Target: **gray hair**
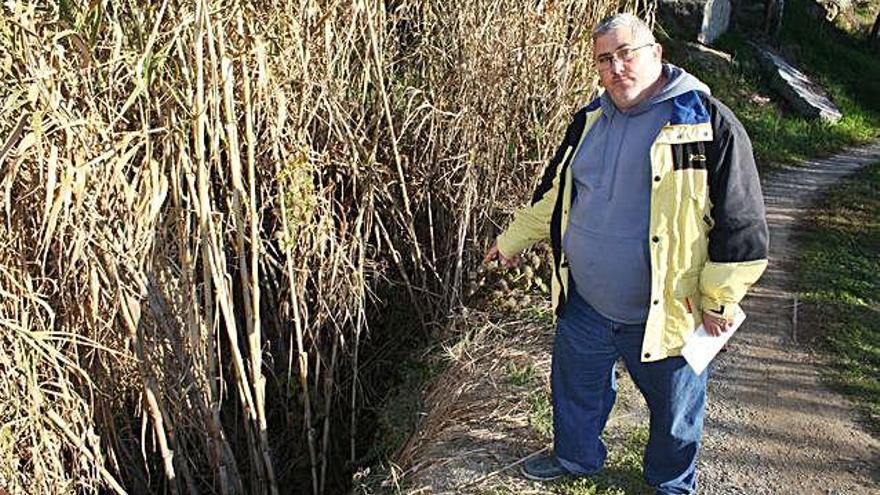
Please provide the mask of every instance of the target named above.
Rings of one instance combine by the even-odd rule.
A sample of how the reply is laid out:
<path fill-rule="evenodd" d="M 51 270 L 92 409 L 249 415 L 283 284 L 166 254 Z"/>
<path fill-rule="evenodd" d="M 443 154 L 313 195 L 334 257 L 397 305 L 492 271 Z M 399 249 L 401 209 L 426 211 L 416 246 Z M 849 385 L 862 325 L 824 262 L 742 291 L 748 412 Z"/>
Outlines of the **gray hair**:
<path fill-rule="evenodd" d="M 630 28 L 634 39 L 639 40 L 643 39 L 650 42 L 655 43 L 656 41 L 650 27 L 640 18 L 630 13 L 619 13 L 607 17 L 601 20 L 592 31 L 592 38 L 594 41 L 599 37 L 617 29 Z"/>

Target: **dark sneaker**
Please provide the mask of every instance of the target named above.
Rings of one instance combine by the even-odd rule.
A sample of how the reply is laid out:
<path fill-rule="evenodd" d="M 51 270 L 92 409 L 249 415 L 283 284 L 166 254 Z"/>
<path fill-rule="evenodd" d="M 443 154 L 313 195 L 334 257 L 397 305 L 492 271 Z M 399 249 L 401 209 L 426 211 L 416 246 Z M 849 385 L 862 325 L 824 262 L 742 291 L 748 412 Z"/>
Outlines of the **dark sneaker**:
<path fill-rule="evenodd" d="M 524 476 L 530 480 L 541 481 L 550 481 L 574 474 L 564 468 L 555 455 L 545 453 L 537 456 L 527 461 L 522 465 L 521 470 Z"/>

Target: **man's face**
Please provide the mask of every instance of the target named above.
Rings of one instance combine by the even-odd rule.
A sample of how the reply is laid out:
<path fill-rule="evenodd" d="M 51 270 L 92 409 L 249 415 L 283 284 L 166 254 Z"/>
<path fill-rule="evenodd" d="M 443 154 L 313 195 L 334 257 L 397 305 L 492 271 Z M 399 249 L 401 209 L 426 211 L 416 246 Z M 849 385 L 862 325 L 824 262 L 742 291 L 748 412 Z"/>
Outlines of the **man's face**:
<path fill-rule="evenodd" d="M 662 70 L 662 47 L 655 43 L 651 45 L 650 39 L 636 38 L 630 28 L 621 28 L 604 33 L 595 40 L 594 57 L 598 67 L 601 83 L 619 109 L 626 110 L 633 107 L 642 101 L 653 92 L 652 85 L 657 82 Z M 623 60 L 629 56 L 631 60 Z"/>

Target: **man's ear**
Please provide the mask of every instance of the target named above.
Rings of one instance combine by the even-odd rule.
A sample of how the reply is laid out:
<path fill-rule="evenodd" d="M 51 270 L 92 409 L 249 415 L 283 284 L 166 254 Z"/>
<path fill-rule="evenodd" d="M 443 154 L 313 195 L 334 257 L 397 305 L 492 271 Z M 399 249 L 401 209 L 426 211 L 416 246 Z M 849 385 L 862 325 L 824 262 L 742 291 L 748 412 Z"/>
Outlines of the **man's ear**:
<path fill-rule="evenodd" d="M 659 43 L 655 43 L 652 49 L 655 55 L 655 56 L 658 60 L 662 60 L 662 51 L 663 53 L 662 45 Z"/>

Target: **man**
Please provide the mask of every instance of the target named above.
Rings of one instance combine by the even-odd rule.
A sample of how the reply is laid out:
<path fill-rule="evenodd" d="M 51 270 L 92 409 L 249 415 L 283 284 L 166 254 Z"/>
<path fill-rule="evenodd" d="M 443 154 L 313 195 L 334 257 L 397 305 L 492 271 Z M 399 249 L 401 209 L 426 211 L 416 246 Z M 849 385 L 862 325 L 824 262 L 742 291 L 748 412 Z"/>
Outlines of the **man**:
<path fill-rule="evenodd" d="M 615 399 L 615 363 L 621 356 L 650 409 L 650 435 L 644 456 L 644 476 L 660 495 L 695 493 L 695 464 L 701 437 L 708 371 L 697 376 L 680 355 L 684 339 L 701 323 L 711 335 L 720 335 L 731 322 L 735 307 L 766 267 L 768 236 L 761 190 L 748 135 L 730 110 L 712 97 L 704 84 L 676 66 L 661 63 L 662 49 L 645 23 L 631 14 L 619 14 L 602 20 L 593 33 L 595 59 L 604 93 L 574 116 L 562 143 L 544 172 L 530 204 L 517 212 L 511 224 L 486 253 L 486 261 L 498 258 L 503 266 L 515 266 L 518 253 L 542 239 L 550 238 L 554 255 L 553 300 L 558 317 L 551 375 L 554 412 L 554 452 L 523 464 L 526 477 L 541 480 L 597 473 L 602 467 L 607 453 L 600 436 Z"/>

